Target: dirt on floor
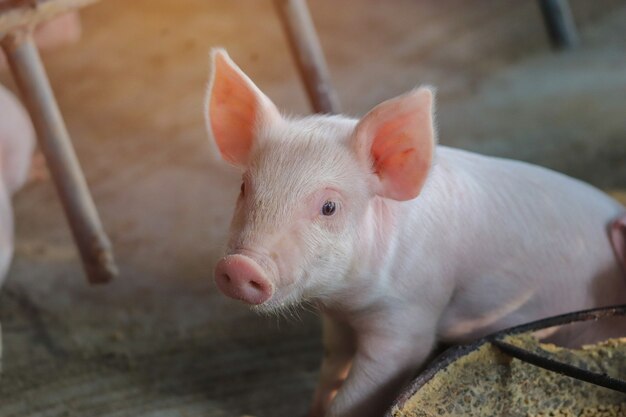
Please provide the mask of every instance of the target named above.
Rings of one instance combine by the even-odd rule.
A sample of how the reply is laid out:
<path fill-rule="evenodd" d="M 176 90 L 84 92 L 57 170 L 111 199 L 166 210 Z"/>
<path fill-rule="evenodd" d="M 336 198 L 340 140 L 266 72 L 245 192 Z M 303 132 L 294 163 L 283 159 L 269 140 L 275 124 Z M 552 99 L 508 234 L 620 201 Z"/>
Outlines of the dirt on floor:
<path fill-rule="evenodd" d="M 83 35 L 80 43 L 44 54 L 44 61 L 95 200 L 114 247 L 122 275 L 107 286 L 90 287 L 85 280 L 53 186 L 48 180 L 31 183 L 15 198 L 17 221 L 15 259 L 0 298 L 0 321 L 3 327 L 3 374 L 0 380 L 0 416 L 293 416 L 304 415 L 314 386 L 321 352 L 318 319 L 307 311 L 296 317 L 270 319 L 252 314 L 248 309 L 219 295 L 211 280 L 213 266 L 221 251 L 239 182 L 237 176 L 212 162 L 202 112 L 208 69 L 208 51 L 211 46 L 225 46 L 233 58 L 281 108 L 293 114 L 310 111 L 271 1 L 221 0 L 105 0 L 82 11 Z M 550 49 L 536 2 L 457 0 L 434 1 L 318 0 L 309 3 L 345 113 L 360 116 L 378 102 L 424 83 L 438 87 L 437 116 L 440 143 L 484 153 L 520 159 L 547 166 L 623 195 L 626 185 L 626 0 L 570 1 L 580 30 L 581 46 L 558 54 Z M 8 73 L 1 73 L 0 81 L 14 89 Z"/>

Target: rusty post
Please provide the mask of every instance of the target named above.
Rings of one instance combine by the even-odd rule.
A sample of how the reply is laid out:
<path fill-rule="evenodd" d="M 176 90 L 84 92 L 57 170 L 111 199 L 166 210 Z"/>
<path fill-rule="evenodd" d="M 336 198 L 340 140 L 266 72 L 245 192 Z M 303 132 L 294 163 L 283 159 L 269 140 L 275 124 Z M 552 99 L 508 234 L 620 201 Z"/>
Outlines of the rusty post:
<path fill-rule="evenodd" d="M 104 231 L 75 153 L 40 57 L 29 30 L 21 29 L 6 36 L 2 41 L 2 46 L 5 52 L 14 77 L 33 122 L 38 138 L 39 145 L 43 153 L 64 209 L 90 283 L 105 283 L 118 274 L 110 243 Z"/>
<path fill-rule="evenodd" d="M 338 113 L 340 109 L 338 97 L 332 85 L 329 73 L 322 49 L 306 4 L 304 0 L 274 0 L 276 8 L 289 42 L 290 47 L 313 108 L 316 113 Z"/>

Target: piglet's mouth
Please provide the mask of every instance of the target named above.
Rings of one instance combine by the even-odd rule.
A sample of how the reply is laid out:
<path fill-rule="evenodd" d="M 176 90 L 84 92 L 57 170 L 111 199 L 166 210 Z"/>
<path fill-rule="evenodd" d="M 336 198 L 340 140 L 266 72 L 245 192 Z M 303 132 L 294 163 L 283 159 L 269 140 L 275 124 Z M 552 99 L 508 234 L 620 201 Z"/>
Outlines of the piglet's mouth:
<path fill-rule="evenodd" d="M 215 282 L 220 291 L 230 298 L 236 299 L 252 305 L 259 305 L 269 300 L 272 296 L 274 292 L 272 282 L 264 270 L 259 263 L 250 257 L 243 254 L 232 254 L 221 259 L 216 266 L 215 271 Z"/>

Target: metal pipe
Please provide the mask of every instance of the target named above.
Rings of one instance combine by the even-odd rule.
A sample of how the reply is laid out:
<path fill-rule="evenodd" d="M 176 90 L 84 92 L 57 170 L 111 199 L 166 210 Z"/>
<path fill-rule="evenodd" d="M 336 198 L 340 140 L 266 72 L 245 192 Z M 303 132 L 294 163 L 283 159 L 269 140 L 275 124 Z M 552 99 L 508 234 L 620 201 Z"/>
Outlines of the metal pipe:
<path fill-rule="evenodd" d="M 554 47 L 561 49 L 569 49 L 577 45 L 579 40 L 577 30 L 569 4 L 567 0 L 539 0 L 539 4 L 548 33 L 551 42 Z"/>
<path fill-rule="evenodd" d="M 313 109 L 317 113 L 338 113 L 340 109 L 338 97 L 332 85 L 324 55 L 307 6 L 304 0 L 273 0 L 284 29 L 293 55 Z"/>
<path fill-rule="evenodd" d="M 37 133 L 39 145 L 45 157 L 79 251 L 88 279 L 90 283 L 105 283 L 118 274 L 110 243 L 104 231 L 73 148 L 66 128 L 37 49 L 29 30 L 17 30 L 2 39 L 2 46 L 5 52 L 14 77 L 31 117 Z"/>

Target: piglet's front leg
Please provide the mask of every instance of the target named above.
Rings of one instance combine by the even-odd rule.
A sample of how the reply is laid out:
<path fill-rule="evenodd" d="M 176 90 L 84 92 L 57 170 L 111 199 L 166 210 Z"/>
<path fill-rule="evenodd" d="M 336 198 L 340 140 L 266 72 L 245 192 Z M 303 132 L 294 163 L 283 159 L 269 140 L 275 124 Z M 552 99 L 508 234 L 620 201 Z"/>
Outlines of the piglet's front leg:
<path fill-rule="evenodd" d="M 357 351 L 349 375 L 332 402 L 326 417 L 380 417 L 387 410 L 402 388 L 410 379 L 432 350 L 436 333 L 428 331 L 418 335 L 404 336 L 400 331 L 389 334 L 376 333 L 370 334 L 357 334 Z"/>
<path fill-rule="evenodd" d="M 322 317 L 323 333 L 324 357 L 323 357 L 319 380 L 308 417 L 324 417 L 329 406 L 337 391 L 343 383 L 349 371 L 356 349 L 356 342 L 354 332 L 352 328 L 344 322 L 338 321 L 324 313 Z"/>

